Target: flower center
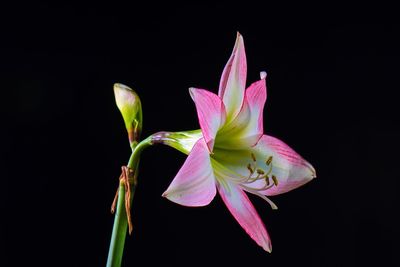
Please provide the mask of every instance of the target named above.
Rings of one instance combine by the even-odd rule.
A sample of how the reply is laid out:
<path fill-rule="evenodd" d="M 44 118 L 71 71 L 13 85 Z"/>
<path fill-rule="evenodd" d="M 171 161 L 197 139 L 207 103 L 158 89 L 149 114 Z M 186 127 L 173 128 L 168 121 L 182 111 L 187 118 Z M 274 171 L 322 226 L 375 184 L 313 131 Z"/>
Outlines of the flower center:
<path fill-rule="evenodd" d="M 276 176 L 272 174 L 273 164 L 273 156 L 269 156 L 265 161 L 265 168 L 258 165 L 255 155 L 251 152 L 251 162 L 247 164 L 246 168 L 250 174 L 247 176 L 243 175 L 237 171 L 227 167 L 220 163 L 216 160 L 212 159 L 212 164 L 217 168 L 214 168 L 217 178 L 221 178 L 223 183 L 225 179 L 234 183 L 235 183 L 246 191 L 250 193 L 254 194 L 260 197 L 266 201 L 271 205 L 272 209 L 277 209 L 277 207 L 269 198 L 265 196 L 265 190 L 269 189 L 274 186 L 278 186 L 278 180 Z"/>
<path fill-rule="evenodd" d="M 267 170 L 264 169 L 258 166 L 256 157 L 252 152 L 251 155 L 252 162 L 247 164 L 247 169 L 250 173 L 246 180 L 242 181 L 242 183 L 248 184 L 260 180 L 265 180 L 265 184 L 266 185 L 261 188 L 256 189 L 254 190 L 261 191 L 262 191 L 278 185 L 278 180 L 275 175 L 271 174 L 272 172 L 272 166 L 273 156 L 269 156 L 265 161 L 265 164 L 267 168 Z M 270 180 L 270 179 L 272 179 L 272 185 Z"/>
<path fill-rule="evenodd" d="M 265 161 L 265 164 L 267 168 L 266 170 L 258 166 L 256 157 L 252 152 L 251 155 L 252 162 L 247 164 L 247 168 L 249 172 L 249 175 L 246 180 L 241 182 L 240 186 L 247 191 L 256 195 L 260 197 L 266 201 L 271 205 L 272 209 L 277 209 L 277 207 L 269 198 L 265 196 L 262 192 L 274 186 L 278 186 L 278 180 L 275 175 L 272 174 L 272 166 L 273 156 L 269 156 Z M 263 179 L 266 183 L 256 183 L 256 181 L 262 181 Z M 257 185 L 260 184 L 259 188 L 252 187 L 252 185 Z M 272 179 L 272 184 L 270 180 L 270 179 Z"/>

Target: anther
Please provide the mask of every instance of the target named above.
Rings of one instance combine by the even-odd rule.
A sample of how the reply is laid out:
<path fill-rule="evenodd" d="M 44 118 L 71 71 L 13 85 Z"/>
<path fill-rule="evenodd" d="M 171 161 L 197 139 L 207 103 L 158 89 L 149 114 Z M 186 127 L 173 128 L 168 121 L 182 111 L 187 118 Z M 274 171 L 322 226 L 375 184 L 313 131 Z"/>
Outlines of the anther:
<path fill-rule="evenodd" d="M 266 176 L 265 179 L 267 187 L 268 186 L 270 185 L 269 176 Z"/>
<path fill-rule="evenodd" d="M 256 162 L 256 158 L 254 154 L 252 152 L 251 155 L 252 159 L 255 163 Z"/>
<path fill-rule="evenodd" d="M 274 156 L 270 156 L 266 161 L 266 165 L 268 165 L 268 166 L 272 163 L 273 157 Z"/>
<path fill-rule="evenodd" d="M 247 168 L 250 172 L 252 175 L 254 172 L 254 171 L 250 163 L 247 165 Z"/>
<path fill-rule="evenodd" d="M 256 171 L 258 172 L 256 173 L 262 175 L 266 173 L 261 169 L 257 169 Z"/>
<path fill-rule="evenodd" d="M 277 176 L 272 175 L 272 177 L 271 177 L 275 186 L 279 185 L 278 184 L 278 181 L 276 177 Z"/>

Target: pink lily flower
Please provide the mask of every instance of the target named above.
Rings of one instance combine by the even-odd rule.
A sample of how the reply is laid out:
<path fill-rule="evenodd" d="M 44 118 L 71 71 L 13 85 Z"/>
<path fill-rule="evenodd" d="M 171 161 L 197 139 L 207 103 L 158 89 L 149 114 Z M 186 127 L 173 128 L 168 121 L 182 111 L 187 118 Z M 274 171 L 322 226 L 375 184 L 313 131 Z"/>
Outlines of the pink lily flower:
<path fill-rule="evenodd" d="M 163 196 L 176 203 L 186 206 L 194 207 L 208 205 L 213 199 L 218 191 L 223 201 L 236 220 L 255 242 L 265 250 L 271 252 L 271 241 L 264 225 L 246 193 L 250 193 L 258 196 L 267 201 L 274 210 L 278 207 L 267 197 L 284 193 L 301 186 L 317 176 L 313 167 L 297 153 L 283 142 L 276 138 L 263 134 L 263 110 L 266 99 L 266 73 L 261 71 L 261 79 L 255 82 L 245 89 L 247 67 L 243 37 L 238 32 L 236 41 L 232 54 L 223 71 L 220 82 L 218 95 L 203 89 L 190 88 L 190 95 L 195 103 L 202 134 L 196 140 L 185 162 Z"/>

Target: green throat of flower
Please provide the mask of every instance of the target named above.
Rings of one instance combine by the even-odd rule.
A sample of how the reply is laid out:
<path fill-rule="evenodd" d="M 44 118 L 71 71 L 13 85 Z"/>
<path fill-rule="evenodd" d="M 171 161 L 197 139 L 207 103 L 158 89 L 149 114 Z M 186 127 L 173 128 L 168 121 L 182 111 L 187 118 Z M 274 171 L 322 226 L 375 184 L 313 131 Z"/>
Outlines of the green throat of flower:
<path fill-rule="evenodd" d="M 256 157 L 253 153 L 249 154 L 251 161 L 245 166 L 242 167 L 248 170 L 248 176 L 241 174 L 236 171 L 229 168 L 220 163 L 211 155 L 211 163 L 212 163 L 216 178 L 219 183 L 226 183 L 227 180 L 236 184 L 248 192 L 256 195 L 260 197 L 266 201 L 271 205 L 272 209 L 277 209 L 277 207 L 270 199 L 265 196 L 265 191 L 275 186 L 278 186 L 278 180 L 276 176 L 272 174 L 273 170 L 273 156 L 269 156 L 265 161 L 265 166 L 263 167 L 258 165 Z"/>

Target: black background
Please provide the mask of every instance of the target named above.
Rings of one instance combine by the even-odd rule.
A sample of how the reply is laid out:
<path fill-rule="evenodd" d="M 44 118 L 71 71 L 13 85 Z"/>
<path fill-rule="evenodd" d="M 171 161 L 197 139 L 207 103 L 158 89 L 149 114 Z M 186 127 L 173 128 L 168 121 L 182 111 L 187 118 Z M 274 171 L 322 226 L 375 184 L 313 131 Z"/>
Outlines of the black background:
<path fill-rule="evenodd" d="M 268 3 L 254 5 L 216 4 L 211 6 L 183 4 L 107 4 L 53 5 L 36 2 L 32 5 L 17 4 L 9 9 L 2 9 L 1 38 L 1 153 L 2 213 L 2 266 L 105 266 L 113 220 L 109 210 L 118 182 L 120 166 L 126 164 L 130 151 L 122 119 L 114 102 L 112 83 L 119 82 L 132 86 L 141 97 L 144 116 L 143 136 L 162 130 L 179 131 L 199 128 L 196 113 L 187 89 L 192 86 L 217 91 L 220 74 L 231 52 L 237 30 L 244 36 L 248 63 L 248 85 L 259 78 L 259 71 L 267 71 L 268 98 L 264 114 L 265 132 L 282 139 L 312 163 L 319 177 L 296 191 L 272 198 L 280 210 L 274 211 L 263 201 L 255 197 L 251 198 L 267 227 L 273 242 L 273 254 L 266 253 L 252 241 L 234 220 L 218 196 L 209 206 L 201 208 L 185 208 L 160 197 L 187 156 L 167 147 L 151 147 L 143 153 L 139 183 L 133 206 L 134 234 L 127 238 L 123 266 L 249 266 L 257 263 L 268 266 L 362 266 L 373 263 L 383 266 L 397 266 L 399 225 L 397 200 L 399 191 L 398 156 L 400 134 L 398 113 L 399 33 L 399 25 L 360 21 L 342 24 L 337 15 L 327 19 L 320 9 L 318 17 L 312 18 L 298 10 L 272 7 Z"/>

